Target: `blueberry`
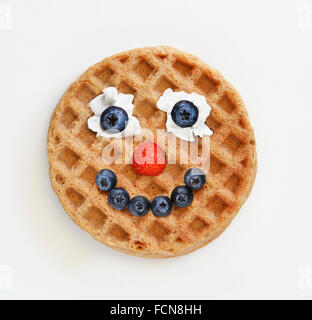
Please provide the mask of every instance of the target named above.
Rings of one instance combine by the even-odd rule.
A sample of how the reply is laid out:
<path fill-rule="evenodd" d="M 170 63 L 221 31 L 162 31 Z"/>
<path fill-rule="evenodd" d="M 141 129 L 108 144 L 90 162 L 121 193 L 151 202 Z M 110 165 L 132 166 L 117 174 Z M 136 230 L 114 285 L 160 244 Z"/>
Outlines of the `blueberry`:
<path fill-rule="evenodd" d="M 178 186 L 172 191 L 171 195 L 171 199 L 172 201 L 177 207 L 182 208 L 189 206 L 192 203 L 193 199 L 193 193 L 191 189 L 187 187 L 183 186 Z"/>
<path fill-rule="evenodd" d="M 198 190 L 202 188 L 205 185 L 206 181 L 206 176 L 204 172 L 201 169 L 197 168 L 190 168 L 186 173 L 184 177 L 184 181 L 186 185 L 187 186 L 191 189 L 194 190 Z"/>
<path fill-rule="evenodd" d="M 116 209 L 117 210 L 121 210 L 125 209 L 128 204 L 129 204 L 130 198 L 129 194 L 125 189 L 121 188 L 115 188 L 111 190 L 108 197 L 108 201 L 112 208 Z"/>
<path fill-rule="evenodd" d="M 108 130 L 112 132 L 113 133 L 117 133 L 123 131 L 125 128 L 129 119 L 128 115 L 125 110 L 119 107 L 111 106 L 104 110 L 101 116 L 100 120 L 100 124 L 103 130 Z"/>
<path fill-rule="evenodd" d="M 171 116 L 174 123 L 180 127 L 184 128 L 186 127 L 190 127 L 195 124 L 198 118 L 198 109 L 193 103 L 189 101 L 184 100 L 176 103 L 171 112 Z"/>
<path fill-rule="evenodd" d="M 129 206 L 129 210 L 132 215 L 139 217 L 146 215 L 150 208 L 150 204 L 147 198 L 143 196 L 137 196 L 130 200 Z"/>
<path fill-rule="evenodd" d="M 113 171 L 106 169 L 99 171 L 96 177 L 96 183 L 100 191 L 109 191 L 114 188 L 117 182 L 117 178 L 115 173 Z"/>
<path fill-rule="evenodd" d="M 163 196 L 158 196 L 154 198 L 151 203 L 151 209 L 154 215 L 158 217 L 164 217 L 168 216 L 171 212 L 172 208 L 172 202 L 169 197 Z"/>

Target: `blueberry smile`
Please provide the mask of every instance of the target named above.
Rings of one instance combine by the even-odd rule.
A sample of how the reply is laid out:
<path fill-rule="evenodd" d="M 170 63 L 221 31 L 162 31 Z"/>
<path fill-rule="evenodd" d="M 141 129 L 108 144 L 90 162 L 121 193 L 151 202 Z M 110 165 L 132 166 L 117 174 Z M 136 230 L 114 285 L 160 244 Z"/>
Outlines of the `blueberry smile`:
<path fill-rule="evenodd" d="M 116 209 L 117 210 L 122 210 L 126 208 L 129 203 L 130 199 L 129 193 L 124 189 L 122 188 L 115 188 L 111 190 L 108 197 L 108 201 L 112 208 Z"/>
<path fill-rule="evenodd" d="M 190 180 L 190 181 L 193 186 L 196 186 L 198 183 L 199 185 L 200 179 L 197 177 L 195 177 Z"/>
<path fill-rule="evenodd" d="M 163 196 L 158 196 L 152 200 L 151 205 L 151 209 L 153 213 L 156 217 L 163 217 L 167 216 L 171 213 L 172 209 L 172 202 L 169 197 Z"/>
<path fill-rule="evenodd" d="M 98 187 L 101 191 L 109 191 L 114 188 L 117 182 L 117 178 L 114 172 L 110 170 L 106 169 L 104 169 L 99 172 L 96 177 L 96 183 Z"/>
<path fill-rule="evenodd" d="M 142 196 L 137 196 L 132 199 L 131 200 L 129 206 L 129 210 L 132 215 L 139 217 L 146 215 L 150 208 L 150 203 L 147 198 L 146 198 Z"/>
<path fill-rule="evenodd" d="M 186 173 L 184 179 L 185 184 L 192 190 L 198 190 L 202 188 L 206 182 L 206 177 L 202 170 L 201 170 L 198 168 L 190 168 Z"/>
<path fill-rule="evenodd" d="M 180 208 L 183 208 L 188 206 L 192 203 L 193 199 L 193 193 L 191 189 L 185 186 L 178 186 L 173 190 L 171 195 L 171 199 L 176 206 Z"/>
<path fill-rule="evenodd" d="M 193 192 L 202 188 L 206 182 L 206 177 L 204 172 L 198 168 L 191 168 L 186 173 L 184 177 L 185 186 L 177 186 L 172 192 L 170 198 L 162 195 L 156 196 L 150 203 L 146 197 L 142 196 L 137 196 L 131 199 L 129 194 L 124 188 L 114 188 L 117 183 L 117 178 L 114 172 L 108 169 L 101 170 L 97 175 L 96 179 L 96 183 L 100 191 L 109 191 L 108 202 L 113 209 L 119 210 L 123 210 L 128 206 L 131 214 L 137 217 L 141 217 L 147 214 L 147 212 L 151 209 L 153 214 L 157 217 L 165 217 L 170 214 L 174 205 L 179 208 L 184 208 L 189 206 L 192 204 L 194 195 Z"/>

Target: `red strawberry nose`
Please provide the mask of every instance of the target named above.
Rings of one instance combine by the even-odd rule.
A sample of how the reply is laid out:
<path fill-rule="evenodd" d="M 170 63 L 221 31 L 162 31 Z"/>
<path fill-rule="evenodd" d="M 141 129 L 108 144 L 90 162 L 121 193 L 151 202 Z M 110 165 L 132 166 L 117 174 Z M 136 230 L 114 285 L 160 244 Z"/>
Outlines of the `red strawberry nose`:
<path fill-rule="evenodd" d="M 156 176 L 162 173 L 166 166 L 166 153 L 161 147 L 154 143 L 146 142 L 139 145 L 136 149 L 133 155 L 133 168 L 136 173 L 144 175 Z"/>

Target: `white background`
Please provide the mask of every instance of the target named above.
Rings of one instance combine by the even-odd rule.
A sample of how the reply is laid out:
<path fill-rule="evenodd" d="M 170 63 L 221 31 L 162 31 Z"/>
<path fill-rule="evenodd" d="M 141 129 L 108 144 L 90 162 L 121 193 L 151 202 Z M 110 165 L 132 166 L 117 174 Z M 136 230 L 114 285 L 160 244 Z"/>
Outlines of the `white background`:
<path fill-rule="evenodd" d="M 312 298 L 312 189 L 311 180 L 312 153 L 311 149 L 312 111 L 312 1 L 254 1 L 160 0 L 154 1 L 38 0 L 0 1 L 0 135 L 1 139 L 0 276 L 0 298 L 43 298 L 149 299 L 288 298 Z M 198 56 L 217 69 L 238 89 L 247 105 L 250 117 L 255 130 L 259 163 L 257 179 L 250 197 L 233 223 L 219 238 L 206 247 L 186 256 L 167 260 L 149 260 L 121 254 L 96 242 L 86 233 L 82 231 L 67 217 L 50 186 L 46 148 L 46 139 L 51 113 L 67 87 L 87 68 L 105 57 L 121 51 L 143 46 L 161 44 L 170 45 Z"/>

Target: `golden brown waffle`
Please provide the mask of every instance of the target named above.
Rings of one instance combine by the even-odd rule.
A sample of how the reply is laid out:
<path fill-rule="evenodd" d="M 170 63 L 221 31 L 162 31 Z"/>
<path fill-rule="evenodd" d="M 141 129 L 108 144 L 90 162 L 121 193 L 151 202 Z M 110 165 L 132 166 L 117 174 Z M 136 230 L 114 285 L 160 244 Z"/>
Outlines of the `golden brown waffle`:
<path fill-rule="evenodd" d="M 197 58 L 170 47 L 152 47 L 132 50 L 109 57 L 88 69 L 67 91 L 56 108 L 52 116 L 48 138 L 48 150 L 52 185 L 66 212 L 80 227 L 88 232 L 97 240 L 119 251 L 145 257 L 165 258 L 186 254 L 203 246 L 218 236 L 229 224 L 249 195 L 256 175 L 256 158 L 255 139 L 243 101 L 237 92 L 219 73 Z M 175 186 L 183 184 L 183 177 L 189 165 L 172 164 L 167 166 L 164 172 L 157 177 L 141 176 L 136 175 L 130 164 L 114 164 L 109 167 L 102 162 L 102 150 L 110 141 L 99 137 L 87 128 L 87 119 L 93 114 L 87 104 L 107 86 L 115 86 L 119 92 L 134 94 L 134 114 L 140 121 L 142 128 L 148 128 L 154 131 L 158 128 L 165 128 L 166 113 L 157 109 L 156 104 L 158 99 L 167 88 L 171 88 L 175 91 L 196 92 L 205 96 L 213 111 L 207 120 L 207 124 L 214 132 L 211 138 L 211 162 L 210 171 L 207 175 L 207 183 L 203 189 L 194 193 L 194 200 L 191 206 L 186 208 L 175 208 L 167 218 L 157 218 L 150 212 L 145 216 L 140 218 L 132 216 L 127 210 L 117 212 L 107 204 L 107 194 L 99 191 L 95 183 L 95 176 L 102 168 L 109 168 L 115 171 L 118 179 L 118 187 L 124 187 L 132 196 L 143 195 L 150 200 L 160 194 L 169 196 Z"/>

